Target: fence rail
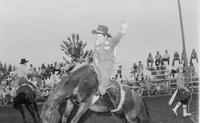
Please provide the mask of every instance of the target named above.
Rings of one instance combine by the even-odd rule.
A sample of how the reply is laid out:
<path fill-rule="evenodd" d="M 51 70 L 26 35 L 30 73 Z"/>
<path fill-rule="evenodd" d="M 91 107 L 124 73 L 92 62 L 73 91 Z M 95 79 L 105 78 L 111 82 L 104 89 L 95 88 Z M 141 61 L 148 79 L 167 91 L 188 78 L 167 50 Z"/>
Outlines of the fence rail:
<path fill-rule="evenodd" d="M 127 86 L 132 90 L 136 91 L 140 89 L 142 87 L 144 88 L 143 92 L 143 96 L 154 96 L 165 95 L 169 95 L 174 94 L 172 93 L 176 90 L 177 86 L 176 83 L 176 79 L 172 79 L 168 78 L 170 79 L 156 79 L 148 81 L 146 81 L 146 83 L 142 86 L 135 86 L 134 84 L 130 85 L 130 84 L 125 86 Z M 198 77 L 192 76 L 194 77 L 189 77 L 189 87 L 188 87 L 191 91 L 193 93 L 197 94 L 199 91 L 199 77 Z M 142 81 L 137 81 L 134 83 L 139 83 Z"/>

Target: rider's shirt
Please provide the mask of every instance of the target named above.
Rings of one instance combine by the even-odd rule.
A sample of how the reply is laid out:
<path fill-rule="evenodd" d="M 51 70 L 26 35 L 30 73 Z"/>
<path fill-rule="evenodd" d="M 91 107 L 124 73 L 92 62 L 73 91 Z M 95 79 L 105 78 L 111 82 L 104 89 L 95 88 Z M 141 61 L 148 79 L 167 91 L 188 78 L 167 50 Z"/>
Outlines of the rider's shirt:
<path fill-rule="evenodd" d="M 19 76 L 17 77 L 22 77 L 27 78 L 27 75 L 30 73 L 25 65 L 20 65 L 19 68 L 14 72 Z"/>
<path fill-rule="evenodd" d="M 112 38 L 109 38 L 105 40 L 97 40 L 95 43 L 95 49 L 94 56 L 94 60 L 99 62 L 108 61 L 114 63 L 115 48 L 114 50 L 115 46 L 119 43 L 119 41 L 121 38 L 123 34 L 119 32 L 116 36 L 111 39 Z"/>
<path fill-rule="evenodd" d="M 119 42 L 121 38 L 123 35 L 120 31 L 116 36 L 111 39 L 112 38 L 109 38 L 105 40 L 97 40 L 95 43 L 94 61 L 95 66 L 98 72 L 98 78 L 100 82 L 100 86 L 106 87 L 110 84 L 109 79 L 112 74 L 114 70 L 115 52 L 115 47 Z"/>

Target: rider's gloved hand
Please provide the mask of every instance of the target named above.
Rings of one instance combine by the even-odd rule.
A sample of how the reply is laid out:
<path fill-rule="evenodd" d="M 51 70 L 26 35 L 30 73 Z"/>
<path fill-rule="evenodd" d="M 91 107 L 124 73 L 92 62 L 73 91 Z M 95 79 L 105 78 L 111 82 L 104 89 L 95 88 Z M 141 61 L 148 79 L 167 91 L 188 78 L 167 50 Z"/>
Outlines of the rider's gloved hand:
<path fill-rule="evenodd" d="M 128 22 L 122 21 L 120 24 L 120 32 L 124 34 L 124 32 L 125 34 L 128 28 L 129 28 L 130 24 L 126 23 Z"/>

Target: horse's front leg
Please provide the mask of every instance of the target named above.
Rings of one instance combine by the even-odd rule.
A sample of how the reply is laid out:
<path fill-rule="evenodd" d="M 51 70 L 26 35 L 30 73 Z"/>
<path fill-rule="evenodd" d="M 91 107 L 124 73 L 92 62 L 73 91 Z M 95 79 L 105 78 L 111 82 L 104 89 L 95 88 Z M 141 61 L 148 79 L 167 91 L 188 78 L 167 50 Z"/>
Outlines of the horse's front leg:
<path fill-rule="evenodd" d="M 23 120 L 23 123 L 27 123 L 27 119 L 25 115 L 25 111 L 24 110 L 23 105 L 19 105 L 19 111 L 21 112 Z"/>
<path fill-rule="evenodd" d="M 79 108 L 76 114 L 71 121 L 71 123 L 77 123 L 81 117 L 88 109 L 91 105 L 91 101 L 92 103 L 91 99 L 93 98 L 89 98 L 89 100 L 85 102 L 80 103 Z"/>
<path fill-rule="evenodd" d="M 68 99 L 67 102 L 65 110 L 62 117 L 62 123 L 66 123 L 66 122 L 68 118 L 68 117 L 73 109 L 74 108 L 74 104 L 72 103 L 70 99 Z"/>

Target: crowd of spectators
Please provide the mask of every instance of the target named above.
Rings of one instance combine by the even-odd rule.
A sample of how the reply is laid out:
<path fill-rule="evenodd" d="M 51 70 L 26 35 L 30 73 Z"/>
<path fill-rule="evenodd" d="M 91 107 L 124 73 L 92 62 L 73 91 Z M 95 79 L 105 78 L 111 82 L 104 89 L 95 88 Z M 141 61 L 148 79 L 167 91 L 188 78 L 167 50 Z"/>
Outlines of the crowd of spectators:
<path fill-rule="evenodd" d="M 131 68 L 131 73 L 130 71 L 131 77 L 133 77 L 135 81 L 139 81 L 142 80 L 142 82 L 145 78 L 144 71 L 147 70 L 151 71 L 152 73 L 150 74 L 155 76 L 150 77 L 151 79 L 160 78 L 172 77 L 172 79 L 175 78 L 175 74 L 177 73 L 177 68 L 180 66 L 185 66 L 184 61 L 184 53 L 183 51 L 180 58 L 178 51 L 175 51 L 172 58 L 171 58 L 169 53 L 166 49 L 163 55 L 163 57 L 158 50 L 156 53 L 154 58 L 151 52 L 150 54 L 149 52 L 146 62 L 147 67 L 144 67 L 142 62 L 140 61 L 137 63 L 133 63 L 133 65 Z M 194 61 L 195 59 L 198 64 L 198 60 L 196 51 L 193 49 L 190 56 L 189 63 L 190 76 L 195 76 L 196 73 L 194 63 Z M 119 70 L 121 71 L 119 72 L 118 73 L 118 69 L 117 72 L 115 79 L 116 77 L 116 80 L 119 74 L 120 73 L 122 73 L 122 69 Z M 163 77 L 160 73 L 165 74 L 165 76 Z M 119 67 L 123 68 L 122 67 L 122 66 Z M 164 72 L 167 71 L 167 73 Z M 160 76 L 158 75 L 160 74 Z M 167 76 L 168 75 L 170 76 Z M 147 77 L 146 78 L 147 80 Z"/>
<path fill-rule="evenodd" d="M 130 74 L 131 74 L 132 80 L 130 77 L 128 81 L 124 78 L 123 84 L 126 84 L 135 88 L 143 86 L 148 86 L 148 89 L 147 90 L 151 91 L 153 87 L 154 91 L 157 91 L 164 88 L 167 89 L 168 89 L 168 83 L 170 79 L 171 81 L 175 80 L 175 76 L 177 72 L 177 69 L 181 66 L 185 68 L 184 60 L 185 56 L 184 52 L 183 51 L 180 58 L 178 51 L 175 51 L 172 58 L 171 58 L 169 53 L 166 49 L 162 57 L 158 50 L 156 53 L 154 58 L 151 53 L 149 53 L 147 59 L 146 64 L 147 62 L 147 67 L 144 67 L 141 61 L 138 62 L 138 65 L 137 63 L 133 63 Z M 190 76 L 196 78 L 194 77 L 198 77 L 198 74 L 196 70 L 195 71 L 194 61 L 195 59 L 197 64 L 198 63 L 198 59 L 196 51 L 193 49 L 191 53 L 189 60 L 188 58 L 189 64 L 189 68 Z M 150 73 L 144 73 L 148 71 L 150 71 Z M 145 77 L 147 76 L 151 75 L 150 76 L 152 77 Z M 122 69 L 121 72 L 119 73 L 122 73 Z"/>
<path fill-rule="evenodd" d="M 66 72 L 64 68 L 66 65 L 63 63 L 59 63 L 55 62 L 54 64 L 46 64 L 48 65 L 42 64 L 41 67 L 35 68 L 37 67 L 34 67 L 31 63 L 29 68 L 30 74 L 29 76 L 28 74 L 28 79 L 33 80 L 31 81 L 35 80 L 32 78 L 40 78 L 41 80 L 45 80 L 50 79 L 51 75 L 56 73 L 58 74 L 62 74 Z"/>
<path fill-rule="evenodd" d="M 37 89 L 38 95 L 39 96 L 42 98 L 48 96 L 48 95 L 53 88 L 48 86 L 46 83 L 51 77 L 53 75 L 58 75 L 60 78 L 64 75 L 62 74 L 66 74 L 69 67 L 68 65 L 63 63 L 59 63 L 55 62 L 54 64 L 46 64 L 48 65 L 43 64 L 39 67 L 38 68 L 34 66 L 31 63 L 28 69 L 29 73 L 28 77 L 27 77 L 30 82 L 37 82 L 35 83 L 34 83 Z M 5 66 L 1 66 L 3 71 L 0 72 L 1 77 L 0 86 L 0 105 L 2 104 L 6 104 L 10 102 L 12 102 L 12 91 L 15 85 L 16 81 L 12 75 L 12 74 L 16 69 L 16 67 L 10 68 Z"/>
<path fill-rule="evenodd" d="M 60 77 L 64 74 L 68 72 L 70 66 L 68 64 L 60 63 L 55 62 L 54 64 L 43 64 L 39 67 L 35 67 L 32 63 L 29 67 L 30 74 L 28 75 L 28 79 L 31 81 L 37 81 L 37 85 L 36 86 L 41 90 L 43 89 L 43 92 L 39 91 L 43 97 L 47 96 L 50 91 L 50 89 L 49 88 L 45 89 L 43 88 L 46 88 L 46 83 L 45 85 L 46 80 L 50 79 L 52 75 L 58 74 Z M 14 70 L 15 72 L 16 67 L 11 65 L 8 65 L 0 63 L 0 100 L 5 97 L 11 100 L 13 99 L 10 96 L 12 92 L 12 79 L 10 75 Z M 166 49 L 162 57 L 158 50 L 154 58 L 151 53 L 148 54 L 147 61 L 147 68 L 157 68 L 160 66 L 166 65 L 170 65 L 170 55 Z M 131 69 L 131 76 L 135 78 L 136 81 L 140 80 L 144 80 L 143 75 L 144 67 L 141 61 L 138 61 L 138 65 L 137 63 L 133 63 L 133 65 Z M 193 62 L 194 59 L 198 64 L 198 60 L 196 51 L 193 49 L 190 57 L 189 64 L 190 66 L 191 76 L 194 76 L 195 72 L 195 68 Z M 184 53 L 183 51 L 180 58 L 180 54 L 176 51 L 173 56 L 171 66 L 175 66 L 175 62 L 179 61 L 178 62 L 178 64 L 184 64 Z M 119 79 L 117 78 L 123 79 L 122 69 L 122 65 L 119 65 L 115 74 L 114 79 Z M 171 73 L 173 77 L 176 72 L 176 70 L 172 68 Z M 0 104 L 3 103 L 5 102 L 0 102 Z"/>
<path fill-rule="evenodd" d="M 164 52 L 163 57 L 162 56 L 159 52 L 160 51 L 157 51 L 155 57 L 155 61 L 151 53 L 150 52 L 147 58 L 147 66 L 153 66 L 154 61 L 155 62 L 155 66 L 163 65 L 165 61 L 166 61 L 169 66 L 170 64 L 170 53 L 169 55 L 168 50 L 165 50 L 165 54 Z M 178 61 L 178 64 L 184 64 L 184 51 L 182 51 L 181 56 L 180 58 L 180 56 L 178 52 L 179 51 L 175 51 L 174 55 L 173 53 L 172 66 L 174 66 L 176 61 Z M 194 48 L 191 53 L 189 63 L 192 64 L 193 64 L 193 60 L 194 58 L 197 62 L 198 64 L 198 59 L 197 54 Z"/>

